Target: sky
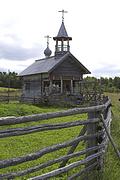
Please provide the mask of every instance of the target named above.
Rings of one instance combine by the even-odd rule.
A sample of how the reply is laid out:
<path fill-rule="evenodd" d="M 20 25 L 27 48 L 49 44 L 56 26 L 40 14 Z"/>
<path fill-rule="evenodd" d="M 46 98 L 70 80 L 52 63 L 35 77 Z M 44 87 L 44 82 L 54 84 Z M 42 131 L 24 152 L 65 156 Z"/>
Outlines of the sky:
<path fill-rule="evenodd" d="M 46 47 L 46 40 L 43 36 L 49 35 L 52 37 L 56 36 L 60 27 L 62 20 L 61 15 L 58 11 L 63 9 L 69 12 L 65 14 L 65 26 L 67 30 L 68 35 L 72 37 L 72 41 L 70 43 L 70 50 L 73 55 L 85 66 L 91 71 L 91 76 L 101 77 L 111 77 L 120 76 L 120 0 L 59 0 L 14 0 L 0 0 L 0 71 L 14 71 L 19 73 L 31 64 L 37 59 L 44 58 L 44 50 Z M 55 43 L 51 37 L 50 42 L 50 48 L 52 51 L 52 55 L 54 55 Z"/>

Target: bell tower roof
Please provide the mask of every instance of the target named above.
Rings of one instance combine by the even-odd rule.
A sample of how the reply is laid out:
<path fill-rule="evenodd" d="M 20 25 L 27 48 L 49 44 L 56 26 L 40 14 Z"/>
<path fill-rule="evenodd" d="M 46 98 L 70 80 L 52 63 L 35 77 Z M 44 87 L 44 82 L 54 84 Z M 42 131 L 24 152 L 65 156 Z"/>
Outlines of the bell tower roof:
<path fill-rule="evenodd" d="M 72 37 L 69 37 L 64 24 L 64 13 L 67 13 L 67 11 L 63 10 L 62 11 L 58 11 L 62 13 L 62 23 L 58 32 L 57 36 L 56 36 L 52 38 L 56 41 L 55 50 L 55 55 L 61 55 L 65 54 L 65 53 L 70 51 L 69 41 L 72 40 Z"/>
<path fill-rule="evenodd" d="M 63 21 L 62 22 L 62 23 L 60 27 L 59 31 L 56 37 L 53 37 L 54 40 L 58 40 L 56 39 L 61 40 L 61 39 L 68 40 L 72 40 L 72 37 L 69 37 L 67 32 Z"/>

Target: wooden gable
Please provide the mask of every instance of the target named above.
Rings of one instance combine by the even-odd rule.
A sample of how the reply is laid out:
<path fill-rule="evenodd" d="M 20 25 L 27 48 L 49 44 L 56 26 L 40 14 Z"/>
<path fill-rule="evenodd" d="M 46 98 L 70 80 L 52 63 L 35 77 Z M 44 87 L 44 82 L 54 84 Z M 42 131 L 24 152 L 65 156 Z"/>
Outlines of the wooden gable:
<path fill-rule="evenodd" d="M 56 67 L 52 72 L 53 75 L 69 76 L 80 76 L 84 74 L 82 66 L 80 68 L 80 64 L 78 67 L 78 64 L 74 59 L 69 56 L 65 59 L 65 60 Z"/>

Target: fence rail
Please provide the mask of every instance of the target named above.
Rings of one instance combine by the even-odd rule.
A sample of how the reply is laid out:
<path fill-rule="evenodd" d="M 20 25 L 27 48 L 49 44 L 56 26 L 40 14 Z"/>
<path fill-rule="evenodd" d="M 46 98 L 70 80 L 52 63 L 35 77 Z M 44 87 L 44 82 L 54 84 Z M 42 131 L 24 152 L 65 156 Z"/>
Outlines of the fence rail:
<path fill-rule="evenodd" d="M 50 166 L 57 163 L 60 163 L 60 166 L 56 169 L 50 172 L 40 175 L 36 177 L 31 177 L 31 180 L 41 179 L 41 180 L 50 178 L 58 176 L 67 172 L 76 167 L 79 167 L 80 165 L 84 165 L 83 169 L 79 172 L 73 174 L 67 177 L 67 179 L 71 180 L 76 178 L 89 172 L 97 168 L 101 169 L 101 165 L 103 161 L 104 155 L 108 142 L 107 135 L 103 125 L 101 123 L 101 115 L 103 119 L 104 117 L 104 121 L 110 133 L 111 111 L 110 107 L 111 103 L 107 97 L 102 105 L 93 106 L 89 107 L 79 108 L 70 109 L 65 111 L 51 113 L 39 114 L 29 116 L 15 117 L 6 117 L 0 118 L 0 126 L 4 126 L 9 125 L 9 128 L 4 130 L 0 130 L 0 138 L 4 138 L 8 137 L 17 136 L 38 132 L 54 130 L 57 130 L 65 128 L 73 127 L 82 125 L 83 127 L 78 136 L 71 140 L 56 144 L 52 145 L 53 146 L 46 147 L 36 152 L 15 158 L 0 160 L 0 169 L 9 167 L 17 165 L 38 159 L 49 153 L 51 153 L 64 148 L 70 147 L 70 148 L 67 154 L 51 160 L 49 160 L 33 167 L 27 168 L 27 169 L 15 172 L 0 174 L 0 179 L 12 179 L 16 177 L 23 176 L 27 174 L 35 172 Z M 35 126 L 31 126 L 18 128 L 10 128 L 10 125 L 39 121 L 40 122 L 44 122 L 44 120 L 49 119 L 49 122 L 51 122 L 51 118 L 63 117 L 77 114 L 81 114 L 83 113 L 87 113 L 89 117 L 85 120 L 79 120 L 70 122 L 51 124 L 52 123 L 47 124 L 43 124 Z M 77 147 L 82 140 L 86 143 L 86 149 L 81 149 L 76 152 L 75 151 Z M 78 157 L 82 155 L 86 155 L 83 159 L 69 164 L 69 160 L 74 157 Z"/>
<path fill-rule="evenodd" d="M 48 104 L 52 105 L 54 104 L 61 105 L 61 103 L 69 105 L 74 105 L 72 106 L 80 105 L 91 102 L 95 102 L 95 101 L 99 103 L 102 102 L 104 96 L 100 93 L 102 92 L 83 92 L 85 93 L 74 94 L 76 93 L 70 94 L 63 94 L 57 93 L 59 94 L 53 94 L 38 96 L 25 96 L 18 94 L 20 95 L 9 95 L 5 94 L 1 95 L 0 93 L 0 102 L 4 102 L 17 101 L 30 103 L 35 104 Z M 65 102 L 67 103 L 64 103 Z"/>

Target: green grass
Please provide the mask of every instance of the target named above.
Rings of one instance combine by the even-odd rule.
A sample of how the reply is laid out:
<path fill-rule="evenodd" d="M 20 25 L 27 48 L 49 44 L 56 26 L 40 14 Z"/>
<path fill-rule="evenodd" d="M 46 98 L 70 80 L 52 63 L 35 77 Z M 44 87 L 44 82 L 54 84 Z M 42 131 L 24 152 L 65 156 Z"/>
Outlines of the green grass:
<path fill-rule="evenodd" d="M 74 138 L 79 134 L 80 130 L 82 127 L 80 126 L 78 127 L 70 128 L 66 129 L 41 132 L 22 136 L 0 139 L 0 160 L 4 159 L 21 156 L 30 153 L 35 152 L 47 146 L 48 146 L 66 141 Z M 4 103 L 5 104 L 1 103 L 0 106 L 0 116 L 15 116 L 28 115 L 36 113 L 51 112 L 60 111 L 64 108 L 56 107 L 50 107 L 36 106 L 16 103 L 12 103 L 8 104 Z M 119 180 L 120 178 L 120 162 L 117 157 L 110 143 L 109 142 L 108 151 L 105 158 L 105 164 L 104 169 L 103 180 Z M 120 98 L 120 94 L 116 94 L 108 93 L 110 94 L 106 94 L 112 99 L 112 106 L 113 118 L 111 126 L 111 133 L 113 138 L 119 149 L 120 149 L 120 101 L 117 100 Z M 51 159 L 59 157 L 66 154 L 69 148 L 65 148 L 67 149 L 60 150 L 43 156 L 43 157 L 33 161 L 1 170 L 1 173 L 12 172 L 21 170 L 34 166 Z M 80 119 L 86 119 L 86 115 L 76 115 L 74 116 L 67 117 L 61 118 L 57 118 L 55 119 L 45 120 L 44 123 L 52 122 L 50 123 L 65 122 L 72 121 Z M 56 164 L 52 166 L 40 171 L 21 177 L 15 178 L 18 179 L 27 179 L 27 178 L 39 175 L 39 174 L 47 172 L 56 168 L 60 165 Z M 28 126 L 41 124 L 41 122 L 30 122 L 32 123 L 28 123 L 27 122 Z M 84 148 L 84 143 L 79 143 L 81 144 L 77 147 L 76 151 Z M 63 176 L 57 177 L 54 179 L 67 179 L 66 174 Z M 68 162 L 72 162 L 75 160 L 79 160 L 83 158 L 83 156 L 78 157 L 80 158 L 75 158 Z M 19 125 L 15 125 L 11 127 L 27 126 L 26 125 L 26 124 L 23 124 Z M 73 172 L 78 171 L 78 168 L 71 171 L 68 173 L 69 175 Z M 95 180 L 99 179 L 100 180 L 102 179 L 99 175 Z M 7 128 L 9 127 L 8 125 Z M 6 127 L 1 127 L 4 128 Z"/>
<path fill-rule="evenodd" d="M 120 161 L 115 153 L 113 148 L 109 142 L 109 144 L 108 151 L 106 155 L 105 163 L 104 174 L 103 179 L 106 180 L 119 180 L 120 178 Z M 120 97 L 120 93 L 107 93 L 107 95 L 111 98 L 112 102 L 112 112 L 113 114 L 112 119 L 111 130 L 111 134 L 115 142 L 118 147 L 119 151 L 120 149 L 120 101 L 118 100 Z"/>
<path fill-rule="evenodd" d="M 8 92 L 8 88 L 2 87 L 0 87 L 0 92 Z M 9 88 L 9 91 L 13 91 L 12 92 L 14 91 L 15 93 L 18 89 L 13 88 Z"/>
<path fill-rule="evenodd" d="M 2 139 L 0 139 L 0 159 L 6 159 L 25 155 L 29 153 L 32 153 L 37 151 L 45 147 L 50 146 L 54 144 L 60 143 L 75 138 L 79 133 L 82 126 L 77 127 L 58 130 L 48 131 L 35 133 L 27 135 L 15 137 L 11 137 Z M 29 115 L 34 113 L 52 112 L 59 111 L 63 110 L 63 108 L 57 107 L 48 107 L 28 105 L 15 103 L 12 103 L 8 104 L 0 104 L 0 116 L 13 116 Z M 4 169 L 1 170 L 1 173 L 12 172 L 22 170 L 39 164 L 48 160 L 56 158 L 66 154 L 69 148 L 66 148 L 43 156 L 43 157 L 36 160 L 19 165 Z M 67 122 L 76 120 L 81 119 L 86 119 L 86 115 L 82 115 L 78 115 L 52 119 L 48 120 L 44 120 L 44 123 L 50 123 Z M 42 173 L 44 173 L 57 168 L 60 164 L 56 164 L 52 166 L 38 172 L 28 175 L 24 177 L 19 177 L 15 179 L 26 179 L 32 176 L 36 176 Z M 41 124 L 43 122 L 31 122 L 26 124 L 29 126 Z M 76 150 L 76 151 L 84 148 L 84 143 L 80 143 Z M 12 125 L 11 127 L 18 127 L 27 126 L 24 123 L 20 125 Z M 79 160 L 83 158 L 83 156 L 78 157 L 80 158 L 74 158 L 68 162 L 72 162 L 75 160 Z M 66 179 L 66 175 L 60 177 L 63 179 Z M 4 129 L 5 125 L 1 128 Z M 9 127 L 10 126 L 7 126 L 8 129 Z M 69 174 L 72 173 L 71 171 Z"/>
<path fill-rule="evenodd" d="M 53 107 L 49 106 L 51 107 L 41 106 L 37 106 L 19 103 L 13 103 L 15 102 L 11 103 L 13 102 L 9 103 L 0 103 L 0 117 L 7 116 L 21 116 L 35 114 L 40 113 L 53 112 L 63 110 L 63 108 L 57 107 Z"/>
<path fill-rule="evenodd" d="M 20 89 L 10 88 L 9 89 L 9 96 L 20 96 L 21 92 L 21 90 Z M 0 96 L 8 96 L 8 88 L 2 87 L 0 87 Z"/>

